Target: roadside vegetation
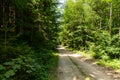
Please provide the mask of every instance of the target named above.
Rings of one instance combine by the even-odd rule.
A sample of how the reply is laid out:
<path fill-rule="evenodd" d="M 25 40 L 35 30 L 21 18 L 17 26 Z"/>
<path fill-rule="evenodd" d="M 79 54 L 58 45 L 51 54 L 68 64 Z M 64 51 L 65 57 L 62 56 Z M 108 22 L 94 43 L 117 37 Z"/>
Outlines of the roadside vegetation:
<path fill-rule="evenodd" d="M 104 65 L 109 66 L 115 69 L 120 69 L 120 62 L 119 64 L 120 58 L 120 19 L 117 17 L 120 17 L 120 5 L 120 1 L 116 0 L 94 0 L 67 0 L 65 6 L 62 19 L 61 21 L 62 23 L 61 28 L 62 28 L 60 33 L 59 34 L 59 40 L 60 40 L 62 45 L 67 46 L 67 47 L 72 49 L 75 50 L 85 51 L 85 56 L 91 56 L 91 58 L 97 59 L 99 65 Z"/>

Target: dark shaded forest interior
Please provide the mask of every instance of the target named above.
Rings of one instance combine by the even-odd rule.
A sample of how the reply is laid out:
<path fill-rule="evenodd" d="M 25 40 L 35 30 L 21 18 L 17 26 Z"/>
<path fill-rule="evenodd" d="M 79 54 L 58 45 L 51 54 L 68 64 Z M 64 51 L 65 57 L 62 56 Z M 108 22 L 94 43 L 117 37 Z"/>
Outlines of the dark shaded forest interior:
<path fill-rule="evenodd" d="M 53 58 L 56 62 L 57 60 L 57 56 L 55 55 L 57 50 L 56 51 L 57 44 L 56 39 L 58 30 L 58 26 L 59 24 L 57 20 L 57 19 L 59 16 L 57 9 L 58 2 L 53 0 L 0 0 L 0 80 L 45 80 L 49 79 L 49 72 L 52 64 L 53 65 L 54 64 L 52 60 Z"/>

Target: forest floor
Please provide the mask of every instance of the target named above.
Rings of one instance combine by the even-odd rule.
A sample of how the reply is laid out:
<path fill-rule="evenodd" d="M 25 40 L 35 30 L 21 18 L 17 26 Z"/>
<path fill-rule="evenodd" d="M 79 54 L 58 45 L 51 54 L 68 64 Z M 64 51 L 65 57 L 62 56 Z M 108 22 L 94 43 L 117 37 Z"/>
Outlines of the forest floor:
<path fill-rule="evenodd" d="M 61 46 L 60 45 L 58 49 L 59 51 L 59 58 L 58 73 L 58 80 L 120 80 L 120 72 L 115 71 L 115 70 L 108 67 L 99 66 L 97 65 L 95 60 L 86 58 L 81 56 L 80 54 L 73 54 L 73 52 L 65 49 L 65 48 Z"/>

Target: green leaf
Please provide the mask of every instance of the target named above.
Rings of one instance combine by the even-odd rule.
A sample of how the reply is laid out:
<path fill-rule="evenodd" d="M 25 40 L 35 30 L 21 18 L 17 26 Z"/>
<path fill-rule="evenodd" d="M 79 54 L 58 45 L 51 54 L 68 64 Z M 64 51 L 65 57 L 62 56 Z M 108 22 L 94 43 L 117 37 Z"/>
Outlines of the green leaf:
<path fill-rule="evenodd" d="M 0 70 L 4 70 L 6 68 L 2 65 L 0 65 Z"/>
<path fill-rule="evenodd" d="M 15 64 L 13 67 L 14 70 L 22 68 L 21 67 L 21 65 L 19 64 Z"/>
<path fill-rule="evenodd" d="M 14 62 L 5 62 L 4 65 L 14 65 Z"/>
<path fill-rule="evenodd" d="M 6 78 L 10 78 L 9 77 L 14 75 L 16 73 L 12 70 L 9 70 L 4 74 Z"/>

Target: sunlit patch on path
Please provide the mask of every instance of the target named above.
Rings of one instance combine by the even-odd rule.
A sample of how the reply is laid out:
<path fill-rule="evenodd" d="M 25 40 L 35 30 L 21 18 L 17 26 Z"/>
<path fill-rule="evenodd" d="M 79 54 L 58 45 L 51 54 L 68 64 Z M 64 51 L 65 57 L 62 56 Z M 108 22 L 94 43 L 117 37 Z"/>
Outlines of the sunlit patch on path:
<path fill-rule="evenodd" d="M 76 57 L 81 57 L 80 54 L 59 54 L 59 56 L 63 56 L 63 57 L 67 56 Z"/>

